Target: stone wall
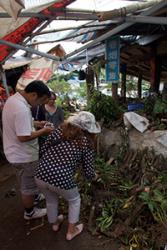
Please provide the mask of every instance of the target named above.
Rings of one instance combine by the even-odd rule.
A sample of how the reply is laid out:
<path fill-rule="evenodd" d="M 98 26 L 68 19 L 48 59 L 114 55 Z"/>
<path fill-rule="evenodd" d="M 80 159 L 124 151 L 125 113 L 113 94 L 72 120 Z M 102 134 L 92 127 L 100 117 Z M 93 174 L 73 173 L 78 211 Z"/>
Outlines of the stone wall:
<path fill-rule="evenodd" d="M 167 131 L 162 130 L 152 131 L 148 130 L 143 133 L 138 132 L 135 128 L 131 128 L 128 132 L 129 147 L 132 149 L 143 149 L 146 147 L 151 148 L 149 149 L 153 148 L 155 152 L 156 155 L 161 154 L 165 157 L 167 157 Z M 119 151 L 120 147 L 120 146 L 123 142 L 123 138 L 121 135 L 121 129 L 120 127 L 109 130 L 110 129 L 102 128 L 102 132 L 99 138 L 100 151 L 104 156 L 106 158 L 114 157 L 115 154 Z"/>

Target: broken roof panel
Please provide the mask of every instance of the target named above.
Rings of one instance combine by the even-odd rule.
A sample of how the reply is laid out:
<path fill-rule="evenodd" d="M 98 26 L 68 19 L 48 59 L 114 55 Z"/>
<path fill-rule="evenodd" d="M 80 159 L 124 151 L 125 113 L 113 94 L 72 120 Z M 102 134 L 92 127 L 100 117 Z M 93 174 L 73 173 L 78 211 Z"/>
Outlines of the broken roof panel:
<path fill-rule="evenodd" d="M 15 22 L 15 24 L 17 28 L 13 31 L 9 33 L 7 34 L 9 35 L 4 36 L 3 39 L 13 43 L 18 44 L 22 43 L 25 38 L 35 30 L 37 26 L 41 25 L 43 23 L 47 20 L 49 15 L 51 16 L 56 14 L 56 10 L 57 11 L 60 9 L 58 8 L 63 8 L 73 1 L 74 0 L 59 0 L 52 2 L 52 4 L 48 6 L 50 7 L 42 6 L 42 11 L 40 11 L 40 13 L 43 17 L 44 18 L 38 17 L 32 17 L 25 21 L 26 20 L 23 21 L 21 20 L 22 24 L 22 25 L 17 26 L 16 24 L 17 22 Z M 2 61 L 14 50 L 13 48 L 6 45 L 0 45 L 0 61 Z M 22 18 L 18 18 L 18 22 L 19 22 Z M 4 22 L 3 18 L 2 21 Z M 4 25 L 0 26 L 3 27 L 3 26 Z"/>
<path fill-rule="evenodd" d="M 6 36 L 11 33 L 17 29 L 29 20 L 32 17 L 25 17 L 17 18 L 17 20 L 15 20 L 9 16 L 6 15 L 5 18 L 2 12 L 0 14 L 0 27 L 3 27 L 3 29 L 0 29 L 0 38 L 2 38 Z M 32 9 L 27 9 L 21 12 L 25 14 L 28 13 L 34 14 L 32 13 L 38 13 L 48 7 L 50 5 L 46 4 L 48 5 L 44 5 L 36 7 Z"/>
<path fill-rule="evenodd" d="M 105 39 L 116 34 L 120 35 L 139 34 L 149 34 L 153 31 L 154 35 L 154 30 L 151 25 L 135 24 L 135 20 L 126 19 L 126 15 L 118 20 L 117 18 L 108 21 L 102 22 L 97 21 L 98 17 L 97 13 L 92 12 L 90 4 L 86 5 L 87 1 L 88 0 L 80 1 L 80 3 L 84 3 L 84 6 L 88 6 L 89 10 L 85 12 L 74 10 L 74 6 L 68 4 L 73 1 L 58 1 L 54 1 L 55 4 L 60 2 L 64 4 L 63 6 L 69 6 L 66 8 L 46 8 L 47 10 L 44 14 L 44 10 L 43 8 L 37 17 L 37 12 L 35 12 L 36 16 L 30 17 L 25 20 L 34 20 L 35 23 L 28 22 L 30 27 L 27 28 L 26 32 L 22 32 L 21 28 L 16 29 L 17 32 L 13 32 L 11 38 L 14 43 L 21 43 L 25 42 L 25 37 L 31 35 L 31 39 L 38 39 L 36 40 L 42 42 L 41 37 L 46 41 L 51 37 L 48 35 L 44 36 L 40 36 L 32 37 L 36 34 L 31 32 L 37 31 L 36 27 L 38 26 L 38 34 L 40 31 L 40 24 L 42 23 L 46 24 L 47 19 L 49 23 L 51 20 L 50 18 L 56 19 L 60 18 L 78 20 L 85 20 L 84 18 L 88 17 L 90 25 L 90 27 L 81 27 L 78 29 L 69 29 L 73 32 L 68 32 L 68 36 L 64 37 L 60 35 L 60 32 L 55 32 L 53 37 L 57 38 L 59 36 L 59 41 L 64 39 L 73 40 L 80 42 L 92 41 L 79 50 L 74 51 L 66 56 L 67 61 L 72 59 L 74 55 L 77 56 L 77 53 L 81 53 L 83 51 L 82 55 L 79 56 L 83 58 L 83 63 L 86 59 L 84 54 L 86 54 L 85 50 L 91 48 L 96 44 L 102 44 Z M 106 0 L 89 0 L 89 3 L 93 2 L 94 6 L 92 10 L 98 10 L 96 7 L 101 5 L 100 10 L 105 10 L 102 7 L 103 4 L 107 6 L 107 10 L 110 10 L 110 4 L 114 2 L 118 8 L 118 2 L 126 3 L 127 1 L 121 1 L 115 0 L 116 1 Z M 104 54 L 104 48 L 100 48 L 102 49 L 97 49 L 93 52 L 88 51 L 87 55 L 88 59 L 98 55 Z M 7 50 L 0 50 L 0 56 L 2 55 L 4 59 L 10 51 L 10 47 L 7 47 Z M 135 13 L 137 17 L 141 12 L 141 16 L 144 12 L 141 9 L 139 13 L 138 9 Z M 40 0 L 27 0 L 26 1 L 38 2 L 40 3 L 44 1 Z M 16 34 L 19 36 L 23 36 L 18 39 L 14 39 Z M 92 15 L 96 21 L 90 22 L 92 19 Z M 55 20 L 55 27 L 62 29 L 57 25 Z M 26 11 L 22 11 L 21 15 L 26 14 Z M 82 9 L 81 4 L 78 8 Z M 143 2 L 141 1 L 134 1 L 133 2 Z M 154 12 L 148 12 L 152 14 L 156 12 Z M 21 32 L 18 35 L 18 30 Z M 78 0 L 73 3 L 79 2 Z M 132 1 L 128 1 L 130 4 Z M 160 2 L 166 2 L 165 0 Z M 130 15 L 134 13 L 133 11 Z M 22 17 L 21 19 L 26 19 Z M 22 26 L 20 27 L 24 26 L 25 22 Z M 95 23 L 94 28 L 93 23 Z M 84 26 L 89 26 L 88 24 Z M 130 25 L 126 24 L 130 23 Z M 157 25 L 155 28 L 157 29 Z"/>

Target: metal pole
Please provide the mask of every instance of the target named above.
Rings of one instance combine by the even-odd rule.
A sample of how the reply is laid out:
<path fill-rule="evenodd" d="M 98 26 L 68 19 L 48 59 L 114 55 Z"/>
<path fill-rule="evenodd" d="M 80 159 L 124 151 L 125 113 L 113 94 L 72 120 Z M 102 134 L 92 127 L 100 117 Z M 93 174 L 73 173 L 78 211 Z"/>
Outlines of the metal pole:
<path fill-rule="evenodd" d="M 167 25 L 167 17 L 159 17 L 149 16 L 145 17 L 141 15 L 137 16 L 132 15 L 132 16 L 125 17 L 125 19 L 127 22 L 138 23 L 147 23 L 154 24 Z"/>
<path fill-rule="evenodd" d="M 25 47 L 21 45 L 9 42 L 5 40 L 0 39 L 0 44 L 4 44 L 10 46 L 10 47 L 14 47 L 14 48 L 23 50 L 31 53 L 34 54 L 44 57 L 51 59 L 55 61 L 60 61 L 60 57 L 55 56 L 42 52 L 39 51 L 34 49 Z"/>
<path fill-rule="evenodd" d="M 84 25 L 76 27 L 71 27 L 59 29 L 47 30 L 44 31 L 39 33 L 40 32 L 35 32 L 34 31 L 33 36 L 37 36 L 45 34 L 54 33 L 60 32 L 63 31 L 74 30 L 78 30 L 84 28 L 84 29 L 95 28 L 99 28 L 104 29 L 102 28 L 108 27 L 112 24 L 118 23 L 118 19 L 117 21 L 113 21 L 112 23 L 105 24 L 89 25 Z"/>
<path fill-rule="evenodd" d="M 4 87 L 6 91 L 7 96 L 9 97 L 10 96 L 9 91 L 7 84 L 7 81 L 5 72 L 2 67 L 2 65 L 0 65 L 0 70 L 2 78 L 2 82 Z"/>

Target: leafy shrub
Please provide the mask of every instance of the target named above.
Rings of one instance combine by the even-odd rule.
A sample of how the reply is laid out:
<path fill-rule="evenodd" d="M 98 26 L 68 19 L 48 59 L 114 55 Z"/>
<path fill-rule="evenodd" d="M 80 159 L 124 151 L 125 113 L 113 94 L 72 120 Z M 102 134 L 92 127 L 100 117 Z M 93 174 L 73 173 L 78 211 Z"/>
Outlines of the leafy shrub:
<path fill-rule="evenodd" d="M 114 99 L 113 101 L 113 98 L 109 96 L 107 96 L 98 91 L 95 91 L 92 97 L 88 107 L 88 110 L 93 113 L 98 121 L 103 120 L 104 122 L 104 124 L 109 124 L 116 120 L 120 118 L 123 111 L 122 109 Z"/>
<path fill-rule="evenodd" d="M 167 101 L 165 100 L 161 100 L 160 98 L 156 100 L 154 107 L 153 112 L 155 115 L 159 114 L 163 114 L 161 115 L 166 114 L 167 114 Z"/>

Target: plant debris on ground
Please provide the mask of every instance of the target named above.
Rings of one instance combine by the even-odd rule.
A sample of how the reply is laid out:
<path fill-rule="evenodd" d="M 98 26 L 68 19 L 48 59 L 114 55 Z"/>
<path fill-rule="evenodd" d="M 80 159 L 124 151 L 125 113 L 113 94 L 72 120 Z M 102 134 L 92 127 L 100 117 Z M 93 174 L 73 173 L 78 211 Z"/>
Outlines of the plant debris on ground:
<path fill-rule="evenodd" d="M 103 234 L 112 239 L 116 239 L 120 244 L 120 249 L 139 250 L 159 250 L 161 246 L 164 246 L 167 241 L 167 168 L 166 159 L 161 155 L 155 155 L 154 150 L 146 148 L 143 150 L 130 150 L 127 143 L 124 143 L 120 149 L 119 153 L 111 164 L 106 163 L 103 159 L 98 157 L 96 160 L 96 170 L 98 174 L 98 179 L 91 184 L 84 183 L 79 174 L 78 178 L 80 182 L 82 197 L 82 213 L 84 218 L 88 218 L 87 222 L 89 230 L 95 234 Z"/>

